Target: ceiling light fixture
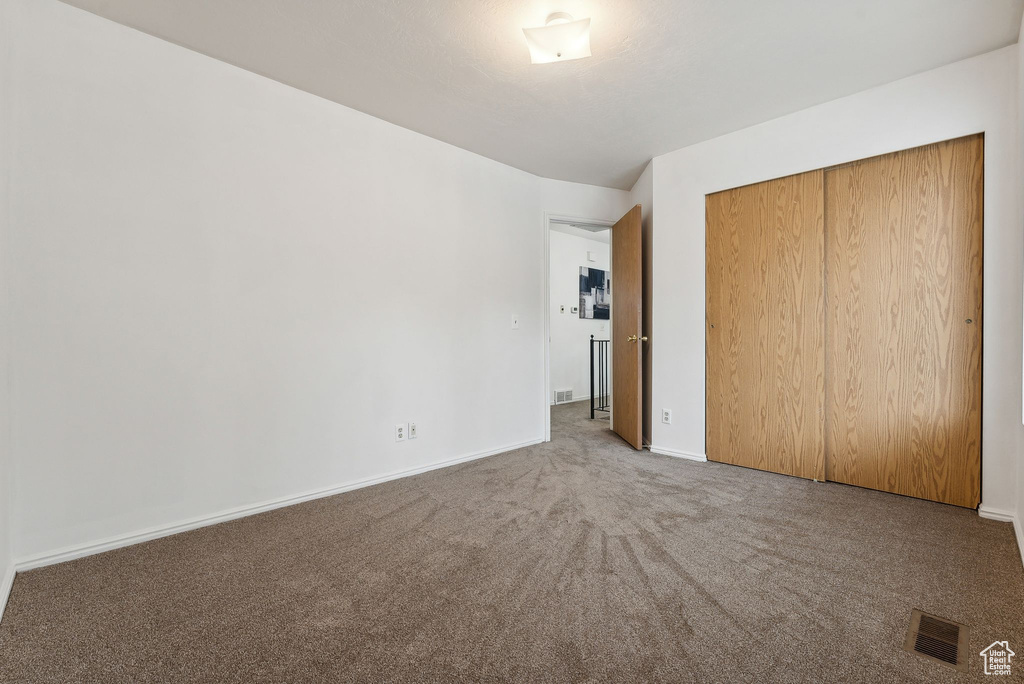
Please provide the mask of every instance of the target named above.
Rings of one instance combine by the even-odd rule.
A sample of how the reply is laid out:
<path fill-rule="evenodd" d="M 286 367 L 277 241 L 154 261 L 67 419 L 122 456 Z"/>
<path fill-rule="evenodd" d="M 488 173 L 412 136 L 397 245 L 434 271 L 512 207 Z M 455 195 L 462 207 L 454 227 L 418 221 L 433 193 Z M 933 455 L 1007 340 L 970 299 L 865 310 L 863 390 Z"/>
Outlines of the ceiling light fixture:
<path fill-rule="evenodd" d="M 529 49 L 532 63 L 538 64 L 577 59 L 591 56 L 590 41 L 590 18 L 574 20 L 572 16 L 564 12 L 556 12 L 547 17 L 545 26 L 541 27 L 523 29 Z"/>

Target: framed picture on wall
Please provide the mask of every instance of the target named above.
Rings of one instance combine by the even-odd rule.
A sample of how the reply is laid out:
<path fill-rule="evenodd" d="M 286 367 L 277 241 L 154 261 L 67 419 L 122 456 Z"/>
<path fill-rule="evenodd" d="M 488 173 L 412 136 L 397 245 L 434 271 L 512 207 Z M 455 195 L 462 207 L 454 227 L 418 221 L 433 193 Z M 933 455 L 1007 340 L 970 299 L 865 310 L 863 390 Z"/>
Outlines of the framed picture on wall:
<path fill-rule="evenodd" d="M 608 271 L 580 266 L 579 285 L 580 296 L 579 315 L 580 319 L 591 319 L 610 320 L 611 292 L 611 279 Z"/>

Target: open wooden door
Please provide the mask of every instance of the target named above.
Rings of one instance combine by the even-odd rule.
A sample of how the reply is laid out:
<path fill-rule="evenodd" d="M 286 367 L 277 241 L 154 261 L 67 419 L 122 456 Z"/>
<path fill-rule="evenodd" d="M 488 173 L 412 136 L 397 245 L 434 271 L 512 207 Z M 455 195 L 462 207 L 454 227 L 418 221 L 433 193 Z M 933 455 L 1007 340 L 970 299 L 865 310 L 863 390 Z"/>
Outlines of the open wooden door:
<path fill-rule="evenodd" d="M 641 205 L 637 204 L 613 226 L 611 233 L 611 260 L 613 287 L 612 324 L 612 411 L 613 430 L 636 449 L 642 449 L 642 372 L 643 346 L 647 339 L 642 336 L 642 244 Z"/>

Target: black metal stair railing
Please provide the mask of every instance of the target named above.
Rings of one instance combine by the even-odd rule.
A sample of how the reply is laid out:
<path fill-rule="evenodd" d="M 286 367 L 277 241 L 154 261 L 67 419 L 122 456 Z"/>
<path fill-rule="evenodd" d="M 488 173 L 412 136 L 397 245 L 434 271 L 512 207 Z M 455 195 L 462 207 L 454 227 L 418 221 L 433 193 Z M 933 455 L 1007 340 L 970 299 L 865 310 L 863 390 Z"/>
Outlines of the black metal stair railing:
<path fill-rule="evenodd" d="M 594 419 L 596 411 L 610 412 L 609 396 L 610 392 L 609 377 L 609 340 L 596 340 L 592 334 L 590 340 L 590 418 Z"/>

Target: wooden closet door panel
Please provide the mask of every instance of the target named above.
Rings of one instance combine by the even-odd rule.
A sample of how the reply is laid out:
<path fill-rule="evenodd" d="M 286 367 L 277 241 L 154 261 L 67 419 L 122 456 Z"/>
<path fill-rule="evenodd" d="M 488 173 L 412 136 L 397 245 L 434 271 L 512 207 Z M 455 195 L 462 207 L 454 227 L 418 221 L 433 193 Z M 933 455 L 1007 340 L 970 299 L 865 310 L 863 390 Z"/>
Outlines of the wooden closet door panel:
<path fill-rule="evenodd" d="M 707 456 L 712 460 L 766 470 L 768 463 L 765 440 L 758 437 L 767 434 L 767 408 L 771 387 L 762 366 L 767 357 L 766 341 L 770 334 L 763 280 L 768 271 L 769 250 L 767 241 L 757 228 L 760 214 L 760 192 L 755 185 L 713 195 L 706 198 L 707 394 Z"/>
<path fill-rule="evenodd" d="M 768 435 L 770 454 L 769 470 L 814 479 L 825 480 L 824 455 L 824 210 L 823 172 L 819 170 L 768 182 L 765 187 L 768 193 L 764 224 L 775 230 L 768 294 L 772 336 L 769 341 L 772 372 L 771 420 Z"/>
<path fill-rule="evenodd" d="M 830 480 L 974 508 L 980 497 L 983 137 L 973 136 L 858 162 L 826 171 L 827 260 L 826 469 Z"/>
<path fill-rule="evenodd" d="M 823 205 L 822 172 L 817 171 L 709 195 L 706 199 L 707 413 L 706 450 L 710 460 L 811 478 L 824 478 L 822 418 L 824 357 L 823 336 Z"/>

